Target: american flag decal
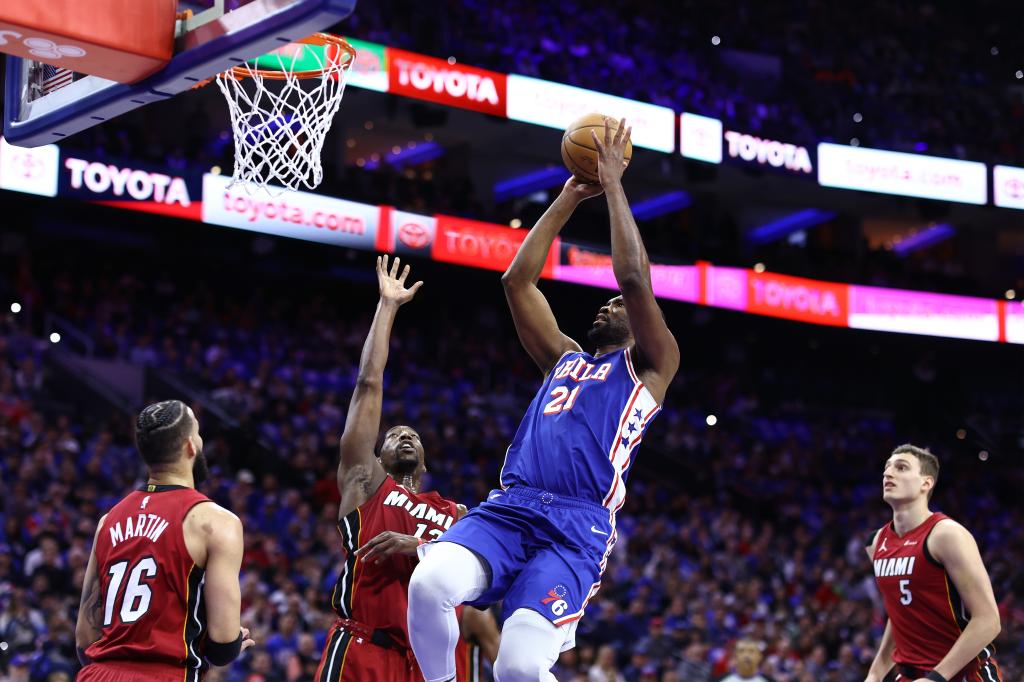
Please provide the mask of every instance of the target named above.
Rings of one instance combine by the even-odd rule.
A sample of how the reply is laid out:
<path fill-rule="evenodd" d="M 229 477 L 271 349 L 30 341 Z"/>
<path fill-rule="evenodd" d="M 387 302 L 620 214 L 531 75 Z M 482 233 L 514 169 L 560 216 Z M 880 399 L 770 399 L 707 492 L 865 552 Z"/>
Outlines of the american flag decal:
<path fill-rule="evenodd" d="M 69 69 L 57 67 L 47 64 L 43 64 L 42 79 L 40 86 L 40 94 L 45 95 L 72 83 L 73 78 L 73 72 Z"/>

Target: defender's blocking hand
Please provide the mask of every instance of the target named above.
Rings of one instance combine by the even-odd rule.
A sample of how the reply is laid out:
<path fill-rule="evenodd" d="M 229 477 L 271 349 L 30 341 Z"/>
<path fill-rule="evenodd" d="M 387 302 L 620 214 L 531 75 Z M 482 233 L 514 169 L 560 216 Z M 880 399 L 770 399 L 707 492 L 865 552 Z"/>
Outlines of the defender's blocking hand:
<path fill-rule="evenodd" d="M 388 266 L 389 257 L 385 255 L 377 257 L 376 269 L 377 273 L 381 300 L 392 302 L 401 305 L 411 300 L 422 285 L 423 281 L 418 281 L 409 288 L 404 286 L 411 267 L 407 264 L 399 276 L 400 258 L 396 257 L 389 271 Z"/>

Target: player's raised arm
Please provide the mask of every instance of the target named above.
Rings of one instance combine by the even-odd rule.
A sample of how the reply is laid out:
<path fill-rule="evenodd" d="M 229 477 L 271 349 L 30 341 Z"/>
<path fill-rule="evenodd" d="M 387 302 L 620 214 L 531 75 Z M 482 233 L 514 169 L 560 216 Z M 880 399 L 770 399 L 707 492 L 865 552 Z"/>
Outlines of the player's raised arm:
<path fill-rule="evenodd" d="M 927 550 L 946 570 L 970 615 L 970 620 L 948 653 L 933 670 L 949 679 L 962 669 L 983 650 L 990 645 L 1000 632 L 1001 622 L 991 583 L 976 542 L 968 530 L 952 520 L 943 520 L 937 524 L 927 540 Z"/>
<path fill-rule="evenodd" d="M 550 306 L 537 285 L 553 241 L 580 202 L 601 193 L 600 185 L 583 183 L 571 176 L 559 195 L 530 231 L 509 267 L 502 277 L 502 282 L 520 341 L 542 372 L 546 374 L 566 351 L 579 351 L 581 346 L 561 332 Z"/>
<path fill-rule="evenodd" d="M 396 258 L 388 271 L 388 255 L 377 258 L 376 266 L 380 295 L 377 309 L 361 354 L 358 376 L 347 414 L 345 428 L 340 440 L 340 456 L 337 478 L 341 500 L 339 520 L 368 499 L 387 475 L 374 454 L 382 408 L 383 376 L 388 357 L 391 331 L 398 308 L 411 299 L 422 285 L 420 280 L 407 289 L 404 285 L 410 271 L 407 264 L 399 275 L 400 259 Z"/>
<path fill-rule="evenodd" d="M 636 346 L 636 361 L 645 383 L 656 400 L 661 404 L 668 386 L 679 367 L 680 354 L 677 342 L 669 329 L 653 294 L 648 256 L 632 214 L 620 179 L 625 167 L 624 154 L 631 132 L 623 118 L 614 134 L 607 119 L 602 140 L 595 131 L 591 134 L 598 149 L 598 167 L 599 177 L 607 198 L 610 215 L 613 271 L 625 304 Z"/>
<path fill-rule="evenodd" d="M 101 637 L 103 620 L 99 577 L 96 565 L 96 546 L 107 515 L 103 515 L 98 524 L 83 580 L 82 594 L 76 624 L 75 635 L 77 652 L 80 663 L 84 666 L 89 662 L 84 651 Z"/>

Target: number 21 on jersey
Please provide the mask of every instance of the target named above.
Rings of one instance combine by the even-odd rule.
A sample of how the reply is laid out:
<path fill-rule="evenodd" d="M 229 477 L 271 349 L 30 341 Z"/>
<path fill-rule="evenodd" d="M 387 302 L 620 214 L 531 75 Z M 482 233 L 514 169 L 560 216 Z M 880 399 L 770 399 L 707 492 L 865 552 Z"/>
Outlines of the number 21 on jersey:
<path fill-rule="evenodd" d="M 543 413 L 547 416 L 572 409 L 580 390 L 581 386 L 577 385 L 570 391 L 566 386 L 557 386 L 551 394 L 552 399 L 545 407 Z"/>

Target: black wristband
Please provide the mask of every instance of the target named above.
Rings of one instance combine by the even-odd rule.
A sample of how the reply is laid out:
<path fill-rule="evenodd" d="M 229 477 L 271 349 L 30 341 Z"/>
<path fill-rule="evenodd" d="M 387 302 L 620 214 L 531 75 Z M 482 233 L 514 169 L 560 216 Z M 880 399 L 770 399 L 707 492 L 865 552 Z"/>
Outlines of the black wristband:
<path fill-rule="evenodd" d="M 936 671 L 932 670 L 924 675 L 924 679 L 932 680 L 935 682 L 949 682 L 946 678 Z"/>
<path fill-rule="evenodd" d="M 207 639 L 203 651 L 206 660 L 213 665 L 218 666 L 223 666 L 229 664 L 237 658 L 240 652 L 243 639 L 241 631 L 235 641 L 228 643 L 218 643 L 211 639 Z"/>

